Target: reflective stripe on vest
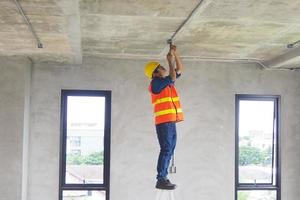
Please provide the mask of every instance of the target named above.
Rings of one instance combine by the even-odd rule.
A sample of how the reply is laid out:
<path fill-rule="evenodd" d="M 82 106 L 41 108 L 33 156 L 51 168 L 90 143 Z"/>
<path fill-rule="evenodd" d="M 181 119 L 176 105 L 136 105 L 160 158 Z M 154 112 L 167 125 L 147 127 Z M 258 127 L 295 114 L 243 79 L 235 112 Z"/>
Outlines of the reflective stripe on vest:
<path fill-rule="evenodd" d="M 168 110 L 164 110 L 157 112 L 155 112 L 155 116 L 159 116 L 163 115 L 170 114 L 182 113 L 182 109 L 166 109 Z"/>
<path fill-rule="evenodd" d="M 161 103 L 167 102 L 170 101 L 172 102 L 173 99 L 173 102 L 179 101 L 179 97 L 172 97 L 174 98 L 170 97 L 166 97 L 164 98 L 158 99 L 152 104 L 155 105 Z"/>

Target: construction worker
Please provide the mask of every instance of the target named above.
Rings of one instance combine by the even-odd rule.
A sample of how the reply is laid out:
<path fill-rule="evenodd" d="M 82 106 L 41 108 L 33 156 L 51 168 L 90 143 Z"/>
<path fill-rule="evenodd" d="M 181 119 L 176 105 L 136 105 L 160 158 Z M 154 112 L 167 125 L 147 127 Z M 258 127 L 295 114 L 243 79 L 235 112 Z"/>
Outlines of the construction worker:
<path fill-rule="evenodd" d="M 167 71 L 160 63 L 156 62 L 148 62 L 145 67 L 145 73 L 148 78 L 152 80 L 149 86 L 149 91 L 151 95 L 152 103 L 154 107 L 154 111 L 156 128 L 157 136 L 159 143 L 160 147 L 160 151 L 157 164 L 157 179 L 156 188 L 161 189 L 172 190 L 176 188 L 175 184 L 171 183 L 167 177 L 168 173 L 168 169 L 170 161 L 175 149 L 177 137 L 176 130 L 176 122 L 183 121 L 183 115 L 179 99 L 178 94 L 174 85 L 176 79 L 181 76 L 183 65 L 180 58 L 175 45 L 170 45 L 170 50 L 167 55 L 167 59 L 169 67 L 169 73 L 167 76 Z M 176 64 L 176 69 L 175 66 L 175 62 Z"/>

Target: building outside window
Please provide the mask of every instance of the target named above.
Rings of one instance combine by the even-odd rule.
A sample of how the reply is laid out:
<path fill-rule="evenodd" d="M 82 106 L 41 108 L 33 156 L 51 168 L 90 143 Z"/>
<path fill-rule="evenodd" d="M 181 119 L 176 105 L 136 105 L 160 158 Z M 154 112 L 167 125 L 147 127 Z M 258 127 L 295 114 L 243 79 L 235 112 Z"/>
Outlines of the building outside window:
<path fill-rule="evenodd" d="M 236 200 L 280 200 L 280 154 L 279 113 L 280 96 L 246 95 L 236 95 L 236 141 L 235 184 L 235 188 L 236 192 L 235 197 Z"/>
<path fill-rule="evenodd" d="M 60 177 L 59 200 L 109 200 L 109 174 L 110 152 L 110 133 L 111 99 L 111 91 L 62 90 L 61 121 L 61 144 L 60 167 Z"/>
<path fill-rule="evenodd" d="M 67 143 L 68 141 L 67 147 L 69 147 L 68 151 L 67 149 L 68 152 L 73 150 L 76 149 L 76 148 L 81 146 L 81 137 L 79 136 L 68 136 L 67 139 Z"/>

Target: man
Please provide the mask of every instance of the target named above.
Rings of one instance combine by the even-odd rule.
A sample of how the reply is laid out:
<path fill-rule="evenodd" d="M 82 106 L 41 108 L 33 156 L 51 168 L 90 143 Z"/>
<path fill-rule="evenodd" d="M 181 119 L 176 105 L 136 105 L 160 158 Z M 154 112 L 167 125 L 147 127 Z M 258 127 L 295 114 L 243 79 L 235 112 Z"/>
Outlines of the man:
<path fill-rule="evenodd" d="M 175 184 L 171 183 L 167 177 L 168 173 L 168 169 L 170 161 L 175 149 L 177 137 L 176 130 L 176 122 L 183 121 L 183 115 L 178 95 L 176 89 L 174 85 L 175 81 L 182 74 L 183 65 L 180 58 L 175 46 L 171 44 L 169 53 L 167 55 L 167 59 L 169 67 L 169 74 L 167 75 L 167 70 L 161 65 L 157 62 L 150 62 L 146 64 L 145 69 L 145 73 L 148 78 L 152 79 L 149 87 L 149 91 L 151 95 L 152 103 L 154 107 L 154 111 L 156 128 L 157 135 L 160 147 L 160 152 L 157 165 L 157 179 L 156 188 L 161 189 L 172 190 L 176 188 Z M 174 60 L 175 58 L 176 69 L 174 65 Z"/>

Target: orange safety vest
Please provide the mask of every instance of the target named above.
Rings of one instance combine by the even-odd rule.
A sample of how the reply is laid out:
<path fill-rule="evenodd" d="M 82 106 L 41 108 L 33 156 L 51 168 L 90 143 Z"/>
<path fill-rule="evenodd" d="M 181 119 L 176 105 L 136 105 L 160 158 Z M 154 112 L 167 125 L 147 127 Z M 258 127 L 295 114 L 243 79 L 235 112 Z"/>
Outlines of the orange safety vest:
<path fill-rule="evenodd" d="M 183 121 L 183 114 L 180 103 L 178 94 L 174 85 L 172 84 L 166 87 L 158 94 L 154 94 L 152 91 L 152 86 L 150 83 L 149 90 L 151 94 L 152 103 L 154 107 L 155 123 L 156 125 L 159 124 L 167 122 L 176 122 Z"/>

